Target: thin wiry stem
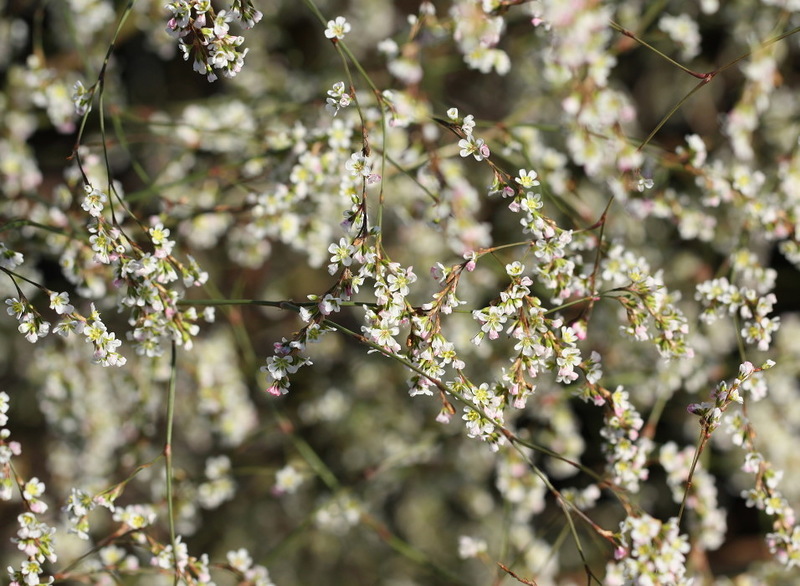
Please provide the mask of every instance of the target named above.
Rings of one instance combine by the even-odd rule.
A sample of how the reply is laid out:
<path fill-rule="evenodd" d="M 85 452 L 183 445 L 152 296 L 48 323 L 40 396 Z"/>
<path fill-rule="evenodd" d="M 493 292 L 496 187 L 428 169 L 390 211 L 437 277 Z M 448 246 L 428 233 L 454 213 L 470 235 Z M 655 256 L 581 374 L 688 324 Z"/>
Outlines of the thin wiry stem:
<path fill-rule="evenodd" d="M 177 371 L 177 348 L 174 339 L 171 344 L 170 377 L 168 392 L 166 423 L 166 437 L 164 450 L 168 515 L 170 539 L 174 566 L 174 579 L 173 584 L 177 586 L 179 579 L 179 574 L 176 543 L 173 480 L 173 464 L 172 453 L 175 398 Z"/>
<path fill-rule="evenodd" d="M 612 20 L 609 25 L 621 34 L 635 41 L 653 52 L 684 72 L 701 80 L 698 84 L 691 90 L 667 113 L 639 146 L 637 150 L 642 150 L 653 138 L 664 125 L 686 102 L 692 96 L 703 87 L 710 82 L 720 73 L 732 67 L 747 58 L 800 31 L 800 26 L 776 36 L 763 42 L 756 48 L 746 52 L 728 63 L 709 72 L 701 73 L 693 70 L 674 60 L 642 39 L 634 33 L 626 29 Z"/>

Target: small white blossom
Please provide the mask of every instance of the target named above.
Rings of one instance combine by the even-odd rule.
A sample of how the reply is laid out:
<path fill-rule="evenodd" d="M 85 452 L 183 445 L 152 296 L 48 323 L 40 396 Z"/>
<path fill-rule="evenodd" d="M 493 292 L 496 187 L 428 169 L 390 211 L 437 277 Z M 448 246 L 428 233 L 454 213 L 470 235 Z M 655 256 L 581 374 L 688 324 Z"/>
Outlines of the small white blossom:
<path fill-rule="evenodd" d="M 302 475 L 291 465 L 287 465 L 281 469 L 276 474 L 275 491 L 280 494 L 288 493 L 289 494 L 295 493 L 302 483 L 303 479 Z"/>
<path fill-rule="evenodd" d="M 343 16 L 340 16 L 333 20 L 328 21 L 326 30 L 325 31 L 325 36 L 330 39 L 342 39 L 351 30 L 351 26 Z"/>
<path fill-rule="evenodd" d="M 53 291 L 50 295 L 50 308 L 56 311 L 60 315 L 71 313 L 74 311 L 74 307 L 69 302 L 69 295 L 65 292 L 57 293 Z"/>
<path fill-rule="evenodd" d="M 84 187 L 86 195 L 81 205 L 82 208 L 94 217 L 100 217 L 105 203 L 107 200 L 107 195 L 101 191 L 87 184 Z"/>
<path fill-rule="evenodd" d="M 515 178 L 515 182 L 519 184 L 522 188 L 526 189 L 530 189 L 541 184 L 537 179 L 538 174 L 535 170 L 531 170 L 519 169 L 519 175 Z"/>

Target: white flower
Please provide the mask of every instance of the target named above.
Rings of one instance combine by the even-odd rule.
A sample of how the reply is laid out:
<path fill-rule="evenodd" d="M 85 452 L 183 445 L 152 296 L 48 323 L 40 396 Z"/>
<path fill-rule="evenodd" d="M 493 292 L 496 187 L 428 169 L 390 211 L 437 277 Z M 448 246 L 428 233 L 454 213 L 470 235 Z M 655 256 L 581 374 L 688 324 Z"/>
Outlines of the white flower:
<path fill-rule="evenodd" d="M 678 16 L 664 15 L 659 22 L 659 28 L 667 34 L 673 41 L 682 46 L 682 59 L 687 60 L 692 59 L 698 55 L 700 51 L 701 38 L 697 22 L 692 17 L 687 14 L 682 14 Z"/>
<path fill-rule="evenodd" d="M 538 175 L 536 171 L 532 170 L 529 171 L 524 169 L 520 169 L 518 177 L 515 178 L 515 182 L 522 186 L 525 189 L 531 189 L 532 187 L 539 186 L 540 182 L 536 179 Z"/>
<path fill-rule="evenodd" d="M 350 160 L 346 162 L 345 167 L 353 178 L 364 177 L 368 177 L 371 173 L 370 158 L 359 152 L 351 154 Z"/>
<path fill-rule="evenodd" d="M 459 538 L 459 556 L 463 559 L 474 558 L 487 551 L 488 547 L 485 540 L 462 535 Z"/>
<path fill-rule="evenodd" d="M 344 238 L 341 238 L 338 244 L 332 243 L 327 250 L 332 254 L 330 261 L 333 263 L 340 264 L 344 266 L 350 266 L 352 262 L 352 256 L 355 251 L 355 247 Z"/>
<path fill-rule="evenodd" d="M 326 98 L 326 110 L 334 116 L 338 113 L 339 109 L 347 107 L 351 101 L 351 96 L 345 92 L 345 83 L 340 81 L 334 84 L 332 90 L 328 90 L 328 98 Z"/>
<path fill-rule="evenodd" d="M 50 308 L 56 311 L 60 315 L 66 314 L 74 311 L 74 307 L 69 302 L 69 295 L 65 292 L 57 293 L 53 291 L 50 295 Z"/>
<path fill-rule="evenodd" d="M 22 254 L 9 249 L 0 241 L 0 267 L 2 267 L 11 270 L 22 264 L 24 259 Z"/>
<path fill-rule="evenodd" d="M 467 135 L 471 135 L 476 125 L 473 114 L 468 114 L 470 115 L 465 116 L 462 122 L 462 131 Z M 457 109 L 456 112 L 457 115 Z"/>
<path fill-rule="evenodd" d="M 462 157 L 467 157 L 472 154 L 478 162 L 490 155 L 489 149 L 482 138 L 475 139 L 473 135 L 469 134 L 466 139 L 461 139 L 457 145 L 461 148 L 460 155 Z"/>
<path fill-rule="evenodd" d="M 296 492 L 303 481 L 302 475 L 291 465 L 287 465 L 276 473 L 276 480 L 275 487 L 276 491 L 282 494 L 287 493 L 291 494 Z"/>
<path fill-rule="evenodd" d="M 241 547 L 239 550 L 233 551 L 229 551 L 226 555 L 229 564 L 235 569 L 242 572 L 249 570 L 253 563 L 252 558 L 247 550 Z"/>
<path fill-rule="evenodd" d="M 351 26 L 344 17 L 340 16 L 333 20 L 328 21 L 326 30 L 325 31 L 325 36 L 330 39 L 341 39 L 351 30 Z"/>
<path fill-rule="evenodd" d="M 105 203 L 107 200 L 106 194 L 99 190 L 88 185 L 85 185 L 84 188 L 86 192 L 86 197 L 80 206 L 93 217 L 100 217 Z"/>

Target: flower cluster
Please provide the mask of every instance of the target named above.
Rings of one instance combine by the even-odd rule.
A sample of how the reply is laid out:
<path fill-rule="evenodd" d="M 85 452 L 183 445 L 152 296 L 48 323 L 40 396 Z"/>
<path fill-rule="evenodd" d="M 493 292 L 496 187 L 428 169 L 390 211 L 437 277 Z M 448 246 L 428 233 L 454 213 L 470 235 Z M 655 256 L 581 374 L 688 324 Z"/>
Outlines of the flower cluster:
<path fill-rule="evenodd" d="M 620 523 L 619 546 L 615 554 L 616 562 L 612 562 L 607 566 L 604 584 L 611 586 L 620 586 L 627 584 L 655 585 L 660 584 L 689 585 L 694 581 L 686 576 L 686 555 L 690 549 L 688 536 L 680 533 L 678 518 L 672 518 L 664 523 L 646 514 L 639 516 L 630 516 Z"/>
<path fill-rule="evenodd" d="M 57 556 L 55 552 L 53 536 L 56 530 L 45 523 L 39 521 L 33 512 L 20 514 L 17 518 L 19 526 L 16 537 L 11 539 L 29 559 L 21 563 L 19 571 L 9 566 L 8 571 L 12 586 L 43 584 L 52 584 L 55 579 L 51 576 L 46 576 L 42 565 L 47 561 L 53 563 L 57 561 Z"/>
<path fill-rule="evenodd" d="M 47 504 L 39 498 L 44 494 L 45 485 L 36 478 L 32 478 L 22 487 L 22 497 L 30 507 L 30 512 L 19 515 L 17 519 L 19 526 L 16 537 L 11 539 L 21 551 L 25 553 L 27 560 L 22 562 L 17 570 L 9 566 L 8 571 L 12 584 L 49 584 L 53 582 L 53 578 L 49 576 L 45 577 L 42 565 L 46 560 L 53 562 L 57 559 L 54 548 L 53 537 L 55 529 L 38 520 L 36 515 L 46 512 Z M 8 393 L 0 392 L 0 500 L 7 501 L 12 498 L 16 479 L 11 464 L 12 457 L 21 455 L 21 448 L 18 442 L 9 440 L 10 432 L 7 426 L 8 422 L 9 398 Z"/>
<path fill-rule="evenodd" d="M 691 358 L 694 354 L 694 350 L 687 342 L 689 331 L 688 322 L 684 314 L 677 306 L 680 296 L 678 292 L 669 292 L 664 283 L 662 274 L 649 275 L 646 271 L 646 263 L 642 263 L 628 271 L 627 275 L 630 280 L 628 285 L 619 289 L 622 294 L 616 297 L 626 312 L 628 325 L 621 327 L 622 331 L 636 340 L 652 340 L 664 358 Z"/>
<path fill-rule="evenodd" d="M 238 367 L 236 347 L 232 336 L 222 331 L 218 331 L 212 336 L 204 339 L 195 348 L 197 360 L 195 374 L 198 384 L 198 401 L 197 410 L 202 418 L 202 425 L 208 428 L 218 436 L 224 447 L 233 447 L 241 445 L 257 426 L 258 416 L 255 408 L 249 399 L 248 388 Z"/>
<path fill-rule="evenodd" d="M 246 580 L 248 584 L 255 586 L 274 586 L 266 567 L 253 563 L 252 557 L 246 549 L 242 548 L 227 552 L 226 559 L 229 565 L 240 575 L 242 580 Z"/>
<path fill-rule="evenodd" d="M 747 505 L 763 511 L 772 518 L 772 532 L 766 535 L 766 542 L 771 552 L 779 562 L 789 568 L 800 567 L 800 529 L 794 509 L 778 488 L 784 472 L 775 469 L 755 445 L 755 433 L 747 416 L 744 412 L 727 417 L 727 430 L 734 443 L 744 448 L 746 453 L 740 470 L 755 477 L 754 488 L 743 490 L 741 494 Z M 689 410 L 701 416 L 701 424 L 705 433 L 710 434 L 720 425 L 724 414 L 732 403 L 743 403 L 747 394 L 754 389 L 753 380 L 761 377 L 764 371 L 774 366 L 773 361 L 768 361 L 758 368 L 747 361 L 740 365 L 739 374 L 729 386 L 724 380 L 712 394 L 713 401 L 690 405 Z"/>
<path fill-rule="evenodd" d="M 230 22 L 237 21 L 249 28 L 262 19 L 262 13 L 253 8 L 251 0 L 241 0 L 233 2 L 229 11 L 215 12 L 209 0 L 174 0 L 165 6 L 173 14 L 166 27 L 170 35 L 179 40 L 179 46 L 185 60 L 193 59 L 193 70 L 206 76 L 209 82 L 215 81 L 220 73 L 225 77 L 234 77 L 241 71 L 248 49 L 240 50 L 245 37 L 230 34 Z"/>
<path fill-rule="evenodd" d="M 475 137 L 473 133 L 475 127 L 474 116 L 469 114 L 460 120 L 457 108 L 452 108 L 447 111 L 447 115 L 449 119 L 453 124 L 451 128 L 460 136 L 464 136 L 458 142 L 461 157 L 468 157 L 472 155 L 476 161 L 482 161 L 490 156 L 490 150 L 484 139 Z"/>
<path fill-rule="evenodd" d="M 712 323 L 724 315 L 737 315 L 743 319 L 741 334 L 747 343 L 756 344 L 759 350 L 767 350 L 771 344 L 773 334 L 778 330 L 780 323 L 780 317 L 768 317 L 776 302 L 776 296 L 772 293 L 760 295 L 758 290 L 744 286 L 739 287 L 730 282 L 725 276 L 704 282 L 697 286 L 696 299 L 703 303 L 704 309 L 700 317 L 706 323 Z"/>
<path fill-rule="evenodd" d="M 700 50 L 701 37 L 698 28 L 698 24 L 692 17 L 687 14 L 683 14 L 678 16 L 664 15 L 659 21 L 659 28 L 681 47 L 681 60 L 688 61 L 696 57 Z"/>
<path fill-rule="evenodd" d="M 512 282 L 501 294 L 497 303 L 485 308 L 473 311 L 473 316 L 481 325 L 481 330 L 473 339 L 473 343 L 480 344 L 485 337 L 495 341 L 504 329 L 516 342 L 514 348 L 515 354 L 510 360 L 512 365 L 503 378 L 516 408 L 524 409 L 527 399 L 536 388 L 535 380 L 540 372 L 552 370 L 556 372 L 556 382 L 571 383 L 579 377 L 574 368 L 581 363 L 581 354 L 576 345 L 578 337 L 572 327 L 564 325 L 561 317 L 548 318 L 541 300 L 532 294 L 533 279 L 525 275 L 525 266 L 516 261 L 504 267 Z"/>
<path fill-rule="evenodd" d="M 325 502 L 318 508 L 314 514 L 314 523 L 322 529 L 335 535 L 341 536 L 347 533 L 349 529 L 356 525 L 359 521 L 363 512 L 363 505 L 350 495 L 346 494 L 338 494 L 333 496 Z"/>
<path fill-rule="evenodd" d="M 46 111 L 49 118 L 58 131 L 65 134 L 73 132 L 75 128 L 75 112 L 69 89 L 68 82 L 54 69 L 46 67 L 42 59 L 35 55 L 31 55 L 28 59 L 25 73 L 24 82 L 34 104 Z"/>
<path fill-rule="evenodd" d="M 745 400 L 742 391 L 748 388 L 747 382 L 755 375 L 774 366 L 774 362 L 769 360 L 759 368 L 754 367 L 752 363 L 746 361 L 740 365 L 738 375 L 730 385 L 724 381 L 720 382 L 711 394 L 711 401 L 690 404 L 687 409 L 689 412 L 699 416 L 705 432 L 709 434 L 718 428 L 721 423 L 724 412 L 734 403 L 742 404 Z"/>
<path fill-rule="evenodd" d="M 476 69 L 483 73 L 488 73 L 494 69 L 498 74 L 503 75 L 507 74 L 511 67 L 511 61 L 506 52 L 496 47 L 505 28 L 505 21 L 500 17 L 490 15 L 493 9 L 489 7 L 484 8 L 473 2 L 463 0 L 454 4 L 450 11 L 450 16 L 456 24 L 453 37 L 464 57 L 465 63 L 471 68 Z"/>
<path fill-rule="evenodd" d="M 340 81 L 334 84 L 331 90 L 328 90 L 327 95 L 325 109 L 330 113 L 335 116 L 337 115 L 340 109 L 345 108 L 350 104 L 352 99 L 350 95 L 345 92 L 345 83 Z"/>
<path fill-rule="evenodd" d="M 3 391 L 0 391 L 0 500 L 7 501 L 11 499 L 13 494 L 14 479 L 12 475 L 11 461 L 12 457 L 20 455 L 21 451 L 21 447 L 19 443 L 15 441 L 9 441 L 10 432 L 6 426 L 8 422 L 9 399 L 9 395 Z"/>
<path fill-rule="evenodd" d="M 171 255 L 175 242 L 168 238 L 171 232 L 156 218 L 146 233 L 153 251 L 144 251 L 118 228 L 99 217 L 88 227 L 92 234 L 90 242 L 95 253 L 95 260 L 113 267 L 115 274 L 115 284 L 127 292 L 120 302 L 131 310 L 130 324 L 135 327 L 129 336 L 136 344 L 136 353 L 157 357 L 163 350 L 162 344 L 165 338 L 170 338 L 180 345 L 191 347 L 193 338 L 199 331 L 197 312 L 192 308 L 182 311 L 177 308 L 181 293 L 167 286 L 181 276 L 185 286 L 201 286 L 209 277 L 190 256 L 187 264 L 180 263 Z M 101 338 L 105 329 L 99 325 L 97 329 L 93 330 L 92 339 Z M 206 315 L 207 320 L 212 320 L 214 316 Z"/>
<path fill-rule="evenodd" d="M 365 308 L 365 324 L 362 328 L 362 332 L 379 347 L 388 352 L 397 353 L 401 351 L 401 347 L 395 337 L 399 335 L 400 327 L 406 324 L 409 318 L 411 308 L 406 299 L 410 292 L 410 287 L 417 279 L 412 267 L 403 267 L 398 263 L 385 260 L 369 254 L 362 270 L 374 280 L 373 290 L 377 303 L 377 308 Z"/>
<path fill-rule="evenodd" d="M 225 455 L 207 459 L 205 466 L 205 475 L 207 480 L 198 486 L 198 502 L 200 506 L 206 509 L 214 509 L 219 507 L 223 503 L 233 498 L 236 491 L 236 484 L 231 475 L 231 464 L 230 459 Z"/>
<path fill-rule="evenodd" d="M 318 323 L 314 323 L 303 330 L 296 340 L 288 341 L 284 337 L 283 341 L 274 344 L 274 354 L 266 359 L 266 364 L 260 368 L 261 372 L 265 373 L 269 384 L 266 392 L 274 396 L 287 394 L 290 386 L 289 375 L 294 374 L 303 366 L 308 366 L 312 364 L 310 359 L 299 354 L 305 349 L 307 341 L 316 341 L 317 337 L 322 331 Z"/>
<path fill-rule="evenodd" d="M 504 421 L 504 413 L 505 399 L 503 394 L 496 389 L 490 388 L 489 383 L 484 383 L 477 387 L 467 384 L 453 383 L 449 389 L 451 393 L 464 399 L 468 403 L 463 409 L 462 418 L 465 422 L 468 436 L 472 438 L 478 438 L 489 443 L 493 451 L 497 451 L 499 447 L 506 443 L 506 437 L 499 431 Z"/>
<path fill-rule="evenodd" d="M 14 483 L 19 485 L 22 499 L 28 511 L 17 516 L 18 529 L 16 536 L 10 540 L 24 553 L 27 559 L 19 564 L 19 570 L 9 565 L 8 572 L 12 586 L 43 584 L 53 584 L 54 578 L 46 574 L 42 565 L 46 562 L 55 563 L 58 558 L 55 548 L 54 536 L 56 529 L 40 519 L 37 515 L 41 515 L 47 512 L 48 506 L 42 498 L 45 491 L 45 484 L 35 477 L 23 482 L 15 475 L 11 463 L 11 458 L 20 456 L 21 448 L 18 442 L 9 440 L 10 432 L 7 427 L 8 421 L 9 397 L 7 393 L 0 391 L 0 500 L 11 500 Z"/>
<path fill-rule="evenodd" d="M 69 495 L 63 508 L 70 526 L 69 532 L 75 534 L 80 538 L 84 540 L 88 540 L 90 527 L 88 519 L 89 513 L 96 507 L 97 503 L 86 491 L 73 487 Z"/>
<path fill-rule="evenodd" d="M 34 343 L 39 339 L 47 336 L 50 331 L 50 322 L 44 320 L 39 312 L 23 297 L 22 299 L 14 298 L 6 299 L 7 313 L 17 319 L 20 323 L 18 330 L 29 342 Z"/>
<path fill-rule="evenodd" d="M 151 566 L 161 569 L 166 572 L 177 571 L 182 581 L 189 586 L 202 586 L 211 584 L 210 566 L 207 554 L 203 554 L 198 558 L 189 554 L 187 545 L 183 542 L 181 536 L 177 536 L 173 544 L 167 545 L 156 544 L 152 549 Z"/>
<path fill-rule="evenodd" d="M 635 407 L 630 401 L 630 394 L 619 386 L 608 396 L 605 415 L 605 423 L 599 434 L 606 440 L 602 445 L 607 461 L 607 470 L 612 482 L 632 492 L 637 492 L 641 482 L 649 478 L 649 471 L 645 464 L 653 448 L 653 441 L 641 434 L 645 422 Z"/>

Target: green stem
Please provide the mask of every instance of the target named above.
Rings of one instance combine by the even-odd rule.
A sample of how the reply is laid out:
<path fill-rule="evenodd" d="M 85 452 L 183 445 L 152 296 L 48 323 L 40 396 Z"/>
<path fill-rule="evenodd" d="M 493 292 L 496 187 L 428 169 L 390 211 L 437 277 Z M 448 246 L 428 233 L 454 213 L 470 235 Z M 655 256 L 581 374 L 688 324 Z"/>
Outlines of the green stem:
<path fill-rule="evenodd" d="M 611 27 L 623 35 L 628 37 L 655 53 L 676 67 L 688 74 L 698 78 L 702 78 L 707 74 L 700 74 L 690 69 L 678 62 L 674 60 L 639 37 L 634 33 L 626 29 L 614 21 L 610 21 Z"/>
<path fill-rule="evenodd" d="M 249 336 L 243 320 L 235 319 L 227 319 L 233 331 L 234 337 L 238 346 L 244 357 L 244 362 L 247 366 L 249 370 L 255 369 L 258 359 Z M 223 295 L 221 291 L 210 278 L 204 286 L 204 289 L 220 299 Z M 192 305 L 195 301 L 187 302 L 178 302 L 183 305 Z M 221 306 L 226 307 L 234 304 L 222 303 Z M 230 311 L 225 311 L 226 315 L 230 318 Z M 206 303 L 198 303 L 201 305 L 210 305 Z"/>
<path fill-rule="evenodd" d="M 701 80 L 690 92 L 675 105 L 641 144 L 637 150 L 642 150 L 652 139 L 655 135 L 683 104 L 702 87 L 712 81 L 719 73 L 732 67 L 757 52 L 764 50 L 774 44 L 800 31 L 800 26 L 765 41 L 755 49 L 748 51 L 726 64 L 712 71 L 704 73 L 699 73 L 690 69 L 676 61 L 643 40 L 634 33 L 624 28 L 612 20 L 609 25 L 617 31 L 649 49 L 676 67 L 688 74 Z"/>
<path fill-rule="evenodd" d="M 689 472 L 687 477 L 685 490 L 684 491 L 677 518 L 679 524 L 681 523 L 686 509 L 686 505 L 689 494 L 692 488 L 692 480 L 698 465 L 700 457 L 703 452 L 710 435 L 705 425 L 701 423 L 701 427 L 699 435 L 698 445 L 695 450 Z"/>
<path fill-rule="evenodd" d="M 756 53 L 766 49 L 772 45 L 788 37 L 800 32 L 800 27 L 797 27 L 789 31 L 767 40 L 753 50 L 744 53 L 732 61 L 714 71 L 714 75 L 733 66 Z"/>
<path fill-rule="evenodd" d="M 97 90 L 101 99 L 104 91 L 104 83 L 106 71 L 115 47 L 116 42 L 125 23 L 132 11 L 135 0 L 129 0 L 123 12 L 108 48 L 96 82 Z M 91 108 L 88 107 L 82 118 L 75 144 L 73 148 L 73 154 L 77 161 L 85 182 L 88 183 L 88 179 L 85 174 L 78 150 L 80 145 Z"/>
<path fill-rule="evenodd" d="M 176 542 L 174 512 L 173 475 L 173 463 L 172 456 L 175 397 L 177 370 L 176 366 L 177 356 L 177 348 L 174 339 L 171 345 L 171 354 L 170 367 L 171 371 L 168 392 L 166 424 L 166 440 L 164 449 L 168 514 L 170 538 L 175 572 L 173 585 L 177 586 L 179 579 L 179 575 Z"/>
<path fill-rule="evenodd" d="M 640 145 L 637 150 L 641 151 L 653 138 L 664 125 L 682 106 L 688 99 L 708 83 L 714 76 L 703 79 L 686 95 L 668 112 Z"/>

